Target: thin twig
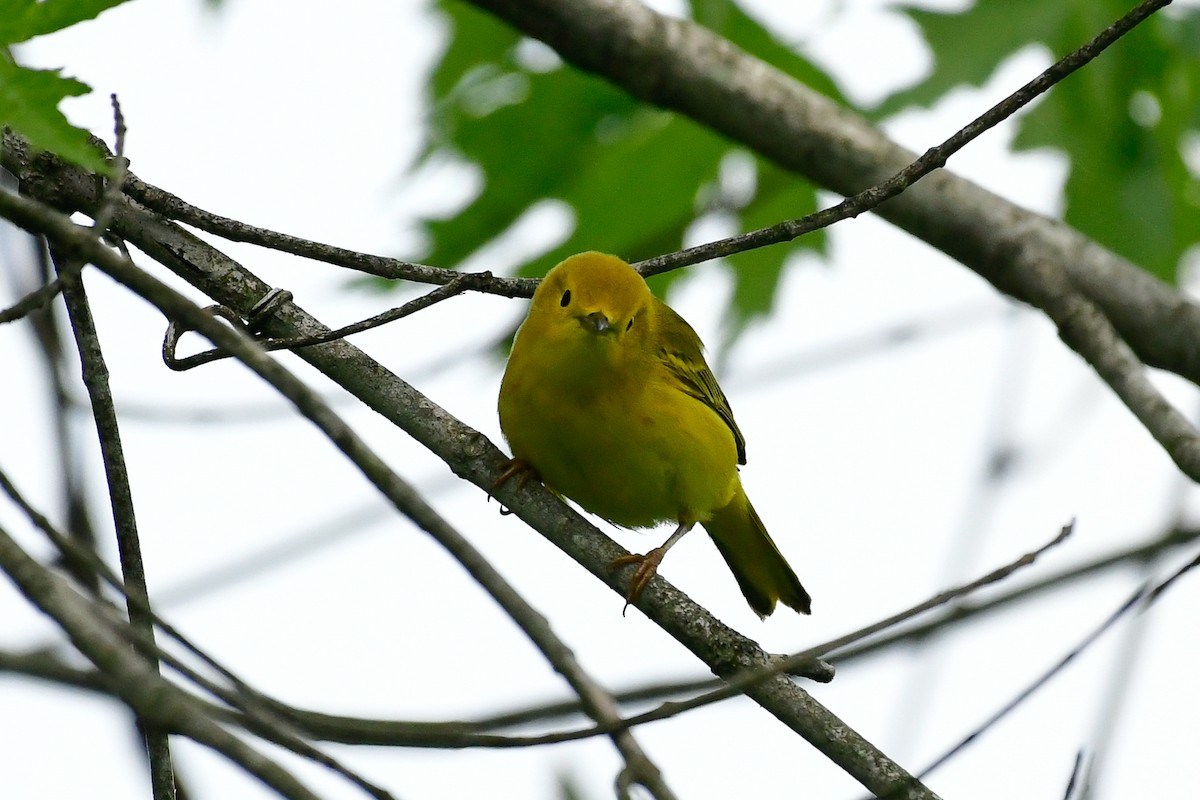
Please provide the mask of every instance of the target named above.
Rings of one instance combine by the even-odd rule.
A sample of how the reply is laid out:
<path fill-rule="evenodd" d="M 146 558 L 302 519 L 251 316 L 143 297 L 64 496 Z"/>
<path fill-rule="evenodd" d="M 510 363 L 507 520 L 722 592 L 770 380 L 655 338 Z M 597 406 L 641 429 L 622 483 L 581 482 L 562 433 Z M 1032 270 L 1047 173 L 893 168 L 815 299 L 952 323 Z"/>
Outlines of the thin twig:
<path fill-rule="evenodd" d="M 1175 571 L 1172 575 L 1165 580 L 1161 582 L 1152 589 L 1146 599 L 1146 603 L 1139 611 L 1145 611 L 1149 606 L 1158 601 L 1161 596 L 1168 588 L 1185 575 L 1192 570 L 1200 566 L 1200 553 L 1195 558 Z"/>
<path fill-rule="evenodd" d="M 1085 751 L 1081 748 L 1076 754 L 1073 763 L 1072 769 L 1064 794 L 1063 800 L 1071 800 L 1079 781 L 1082 771 L 1085 759 Z"/>
<path fill-rule="evenodd" d="M 1143 586 L 1136 591 L 1098 626 L 1090 632 L 1069 652 L 1022 690 L 1017 695 L 961 740 L 936 759 L 918 774 L 921 778 L 926 777 L 975 741 L 984 733 L 1014 710 L 1077 657 L 1127 613 L 1148 597 L 1149 586 Z"/>
<path fill-rule="evenodd" d="M 137 597 L 140 602 L 127 603 L 130 624 L 153 640 L 153 620 L 145 611 L 149 606 L 144 567 L 136 522 L 136 514 L 105 362 L 81 275 L 67 266 L 68 262 L 56 257 L 54 261 L 63 282 L 63 294 L 82 367 L 83 381 L 89 396 L 107 482 L 123 579 L 131 597 Z M 167 732 L 153 727 L 139 717 L 138 724 L 147 750 L 154 800 L 175 800 L 175 778 Z"/>
<path fill-rule="evenodd" d="M 0 310 L 0 324 L 8 323 L 22 319 L 30 313 L 46 308 L 62 289 L 61 279 L 57 278 L 30 292 L 7 309 Z"/>
<path fill-rule="evenodd" d="M 52 242 L 51 255 L 62 284 L 62 291 L 82 367 L 83 381 L 89 397 L 106 477 L 124 584 L 128 587 L 128 595 L 140 601 L 126 603 L 130 624 L 153 642 L 154 630 L 136 521 L 136 513 L 105 361 L 80 271 L 83 263 L 58 252 Z M 167 731 L 155 727 L 139 716 L 138 725 L 146 747 L 154 800 L 174 800 L 176 796 L 175 777 Z M 94 230 L 103 237 L 111 220 L 125 177 L 124 141 L 126 129 L 117 99 L 115 93 L 111 96 L 114 115 L 116 157 L 112 159 L 114 168 L 99 211 L 94 220 Z M 151 661 L 152 669 L 158 670 L 157 661 Z"/>
<path fill-rule="evenodd" d="M 401 723 L 328 716 L 284 707 L 278 709 L 290 722 L 308 734 L 320 738 L 351 743 L 435 747 L 523 747 L 556 743 L 594 736 L 604 732 L 594 728 L 540 736 L 512 737 L 478 734 L 480 728 L 524 723 L 539 717 L 513 718 L 509 715 L 473 723 Z M 10 662 L 40 676 L 53 679 L 67 668 L 30 657 L 19 660 L 14 657 Z M 1009 573 L 1013 565 L 1027 564 L 1040 551 L 1034 551 L 1009 565 L 986 576 L 982 580 Z M 104 688 L 93 684 L 87 674 L 76 675 L 72 673 L 63 678 L 74 685 L 83 685 L 89 688 Z M 1156 589 L 1159 593 L 1188 569 L 1200 562 L 1198 558 Z M 650 720 L 644 716 L 627 719 L 626 724 L 636 724 Z M 4 475 L 0 472 L 0 484 L 4 483 Z M 675 709 L 683 704 L 674 704 Z"/>
<path fill-rule="evenodd" d="M 100 207 L 94 218 L 93 227 L 101 237 L 107 233 L 117 203 L 123 192 L 128 173 L 129 160 L 124 156 L 125 137 L 127 130 L 117 95 L 114 93 L 109 96 L 114 117 L 114 157 L 109 160 L 111 174 L 106 178 Z"/>
<path fill-rule="evenodd" d="M 665 702 L 655 709 L 623 719 L 619 724 L 624 727 L 632 727 L 676 716 L 682 713 L 743 694 L 761 682 L 782 674 L 789 674 L 825 654 L 894 626 L 914 616 L 975 592 L 1008 577 L 1018 570 L 1031 565 L 1044 553 L 1062 543 L 1073 531 L 1073 522 L 1063 527 L 1051 541 L 972 582 L 939 593 L 926 601 L 871 625 L 789 656 L 773 658 L 768 665 L 732 676 L 714 689 L 686 700 Z M 598 724 L 591 727 L 526 737 L 508 737 L 503 746 L 525 746 L 551 744 L 584 739 L 611 732 L 610 725 Z M 503 719 L 505 724 L 527 721 Z M 343 717 L 338 725 L 352 724 Z M 446 731 L 450 735 L 456 735 L 462 731 Z M 332 722 L 332 718 L 326 718 L 325 723 Z"/>
<path fill-rule="evenodd" d="M 1118 550 L 1052 574 L 1041 579 L 978 603 L 958 605 L 926 623 L 907 627 L 846 649 L 836 651 L 833 657 L 840 665 L 868 656 L 880 654 L 900 644 L 926 640 L 931 637 L 950 630 L 975 617 L 997 611 L 1051 590 L 1064 589 L 1077 580 L 1132 563 L 1144 562 L 1171 550 L 1200 541 L 1200 529 L 1173 529 L 1163 536 L 1149 542 Z"/>
<path fill-rule="evenodd" d="M 265 351 L 290 350 L 332 342 L 401 319 L 442 301 L 487 284 L 492 278 L 491 272 L 478 273 L 457 273 L 453 280 L 433 290 L 398 307 L 358 322 L 317 335 L 285 338 L 261 338 L 255 339 Z M 164 360 L 170 368 L 176 371 L 183 371 L 232 356 L 216 348 L 180 358 L 174 356 L 175 345 L 185 331 L 173 324 L 169 329 L 163 346 Z"/>
<path fill-rule="evenodd" d="M 861 659 L 886 652 L 898 646 L 943 635 L 957 629 L 966 621 L 1007 608 L 1015 603 L 1033 598 L 1048 591 L 1068 588 L 1073 582 L 1133 563 L 1141 563 L 1200 540 L 1200 529 L 1174 529 L 1149 542 L 1115 551 L 988 598 L 968 604 L 957 604 L 927 622 L 898 628 L 881 636 L 830 651 L 829 656 L 841 668 Z M 477 730 L 493 730 L 539 722 L 544 722 L 577 714 L 581 711 L 577 702 L 563 701 L 536 704 L 477 719 L 470 723 Z M 721 679 L 702 678 L 664 681 L 626 688 L 613 693 L 619 703 L 648 702 L 713 690 L 725 684 Z M 344 717 L 343 735 L 350 736 L 354 722 Z"/>
<path fill-rule="evenodd" d="M 449 269 L 369 255 L 257 227 L 195 207 L 167 191 L 146 183 L 131 174 L 126 182 L 125 192 L 144 206 L 162 215 L 231 241 L 244 242 L 392 280 L 403 280 L 431 284 L 446 284 L 467 273 L 459 273 Z M 470 286 L 470 290 L 510 297 L 531 297 L 538 280 L 525 278 L 503 278 L 480 272 L 478 280 Z"/>

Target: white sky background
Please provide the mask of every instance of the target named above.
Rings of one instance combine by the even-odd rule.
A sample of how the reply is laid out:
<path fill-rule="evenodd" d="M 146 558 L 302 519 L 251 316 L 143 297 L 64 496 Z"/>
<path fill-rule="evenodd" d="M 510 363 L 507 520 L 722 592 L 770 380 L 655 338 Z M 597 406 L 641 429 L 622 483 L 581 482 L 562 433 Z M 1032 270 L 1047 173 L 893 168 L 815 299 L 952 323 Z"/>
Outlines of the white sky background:
<path fill-rule="evenodd" d="M 837 225 L 829 267 L 800 259 L 784 281 L 773 318 L 749 331 L 721 377 L 749 442 L 748 493 L 815 599 L 811 619 L 784 610 L 760 624 L 705 535 L 697 532 L 672 551 L 661 572 L 720 618 L 773 651 L 795 651 L 891 613 L 1038 547 L 1075 516 L 1075 537 L 1010 585 L 1156 535 L 1180 509 L 1181 483 L 1168 458 L 1037 314 L 1010 306 L 968 270 L 871 217 Z M 164 322 L 155 311 L 96 273 L 87 281 L 119 408 L 187 411 L 279 407 L 271 421 L 179 425 L 130 415 L 122 423 L 151 590 L 165 616 L 253 684 L 287 702 L 333 713 L 430 720 L 468 718 L 568 694 L 564 685 L 507 619 L 427 536 L 395 516 L 332 447 L 241 367 L 227 362 L 176 375 L 158 357 Z M 93 96 L 66 104 L 73 121 L 111 139 L 107 94 L 118 91 L 129 127 L 127 153 L 138 176 L 218 214 L 356 250 L 391 255 L 412 243 L 411 215 L 470 196 L 471 175 L 453 169 L 407 184 L 402 175 L 419 142 L 421 88 L 445 30 L 418 2 L 276 3 L 230 0 L 214 15 L 197 0 L 139 1 L 21 50 L 24 64 L 61 67 L 93 86 Z M 1124 623 L 1019 710 L 927 781 L 947 798 L 1062 797 L 1076 751 L 1093 742 L 1125 638 L 1143 637 L 1098 797 L 1194 796 L 1200 780 L 1186 770 L 1198 732 L 1194 621 L 1200 590 L 1192 577 L 1169 592 L 1142 626 Z M 843 670 L 832 685 L 807 687 L 838 716 L 915 771 L 974 728 L 1116 608 L 1139 580 L 1129 571 L 1010 610 L 920 653 L 902 651 Z M 337 409 L 544 613 L 594 676 L 615 690 L 657 678 L 705 675 L 703 666 L 580 568 L 374 414 L 343 401 Z M 127 714 L 114 703 L 10 677 L 0 677 L 0 797 L 148 797 Z M 641 741 L 680 797 L 790 796 L 859 798 L 862 790 L 821 755 L 748 701 L 732 701 L 638 730 Z M 592 798 L 607 797 L 619 763 L 607 739 L 531 750 L 443 751 L 326 747 L 399 798 L 556 797 L 556 774 L 569 772 Z M 353 340 L 458 417 L 501 442 L 494 406 L 502 365 L 477 353 L 524 312 L 522 302 L 472 294 Z M 910 24 L 867 1 L 823 4 L 789 30 L 859 98 L 874 99 L 929 67 Z M 0 329 L 0 361 L 11 381 L 0 417 L 0 464 L 56 519 L 57 478 L 43 377 L 27 331 Z M 340 270 L 224 241 L 218 245 L 331 326 L 366 317 L 413 295 L 352 292 Z M 1055 214 L 1064 171 L 1053 154 L 1007 155 L 1011 127 L 1001 125 L 951 161 L 950 168 L 1029 208 Z M 934 112 L 905 114 L 888 131 L 916 150 L 938 142 L 1046 66 L 1048 55 L 1034 48 L 1004 63 L 984 91 L 958 91 Z M 217 568 L 333 523 L 339 542 L 234 586 L 171 604 L 170 593 Z M 255 781 L 197 746 L 176 739 L 179 770 L 199 799 L 268 797 Z M 712 342 L 730 283 L 719 266 L 698 266 L 671 302 Z M 951 312 L 969 320 L 952 331 L 855 358 L 840 346 L 906 321 L 933 321 Z M 0 647 L 19 649 L 46 641 L 54 628 L 0 583 Z M 504 273 L 520 256 L 561 233 L 555 213 L 530 217 L 507 243 L 468 265 Z M 282 758 L 325 797 L 363 796 L 324 770 Z M 1016 470 L 998 486 L 981 479 L 994 444 L 1017 448 Z M 48 551 L 10 504 L 0 502 L 0 522 L 40 555 Z M 1197 407 L 1196 391 L 1174 378 L 1158 381 L 1188 414 Z M 666 533 L 614 532 L 623 545 L 643 553 Z M 97 524 L 106 531 L 101 468 L 92 458 Z M 291 356 L 280 356 L 329 396 L 338 391 Z M 0 307 L 16 299 L 5 282 Z"/>

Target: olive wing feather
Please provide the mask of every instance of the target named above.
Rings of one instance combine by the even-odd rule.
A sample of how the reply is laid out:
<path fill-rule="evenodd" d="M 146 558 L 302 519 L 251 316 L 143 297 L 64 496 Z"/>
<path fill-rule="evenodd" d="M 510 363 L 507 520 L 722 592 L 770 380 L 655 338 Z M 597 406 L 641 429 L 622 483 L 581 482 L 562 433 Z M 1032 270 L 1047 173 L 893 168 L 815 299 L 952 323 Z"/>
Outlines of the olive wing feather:
<path fill-rule="evenodd" d="M 745 439 L 738 427 L 727 399 L 703 356 L 701 341 L 689 324 L 668 306 L 655 298 L 658 321 L 658 339 L 660 346 L 657 354 L 670 376 L 675 379 L 680 390 L 711 408 L 729 428 L 735 440 L 739 464 L 746 464 Z"/>

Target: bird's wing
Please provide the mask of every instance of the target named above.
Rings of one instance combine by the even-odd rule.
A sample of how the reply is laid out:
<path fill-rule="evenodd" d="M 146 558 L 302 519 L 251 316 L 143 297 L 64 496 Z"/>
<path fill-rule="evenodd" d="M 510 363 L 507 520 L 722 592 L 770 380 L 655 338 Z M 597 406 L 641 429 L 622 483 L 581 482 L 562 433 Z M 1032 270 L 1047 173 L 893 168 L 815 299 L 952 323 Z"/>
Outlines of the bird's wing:
<path fill-rule="evenodd" d="M 659 324 L 660 347 L 657 354 L 671 376 L 677 381 L 680 390 L 711 408 L 728 426 L 735 440 L 739 464 L 746 464 L 745 440 L 734 418 L 729 403 L 703 356 L 700 339 L 688 323 L 668 306 L 656 299 L 657 312 L 661 319 L 672 324 Z"/>

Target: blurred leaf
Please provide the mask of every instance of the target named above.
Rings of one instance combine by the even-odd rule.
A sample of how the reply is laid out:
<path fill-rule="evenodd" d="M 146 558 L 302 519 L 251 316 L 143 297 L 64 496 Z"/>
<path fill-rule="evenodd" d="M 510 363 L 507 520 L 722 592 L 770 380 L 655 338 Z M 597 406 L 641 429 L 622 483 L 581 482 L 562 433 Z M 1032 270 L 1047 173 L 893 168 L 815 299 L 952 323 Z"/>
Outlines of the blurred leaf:
<path fill-rule="evenodd" d="M 560 771 L 557 777 L 557 790 L 559 800 L 586 800 L 586 795 L 582 789 L 580 781 L 576 775 L 564 771 Z"/>
<path fill-rule="evenodd" d="M 90 92 L 90 87 L 74 79 L 61 76 L 57 70 L 32 70 L 15 65 L 0 54 L 0 126 L 8 126 L 23 136 L 35 147 L 53 152 L 85 168 L 107 174 L 108 168 L 102 155 L 88 143 L 88 132 L 71 125 L 58 108 L 59 102 L 66 97 L 83 95 Z"/>
<path fill-rule="evenodd" d="M 1015 148 L 1022 150 L 1050 147 L 1064 152 L 1071 165 L 1065 188 L 1065 222 L 1167 281 L 1175 281 L 1183 252 L 1200 240 L 1200 185 L 1184 159 L 1189 147 L 1195 149 L 1200 117 L 1200 8 L 1179 8 L 1171 14 L 1158 13 L 1055 88 L 1019 119 Z M 1126 0 L 1074 0 L 1052 3 L 1029 0 L 980 0 L 972 8 L 954 15 L 907 9 L 903 10 L 920 25 L 935 58 L 933 75 L 919 85 L 891 97 L 877 112 L 883 116 L 910 105 L 929 105 L 959 84 L 982 85 L 1005 57 L 1035 42 L 1060 56 L 1073 50 L 1130 9 Z"/>
<path fill-rule="evenodd" d="M 15 44 L 40 35 L 44 35 L 96 17 L 102 12 L 128 0 L 0 0 L 0 44 Z"/>
<path fill-rule="evenodd" d="M 815 188 L 769 165 L 759 163 L 759 192 L 737 203 L 724 196 L 719 177 L 723 158 L 740 149 L 713 132 L 685 118 L 643 106 L 604 81 L 561 65 L 556 58 L 538 52 L 505 25 L 469 6 L 447 0 L 438 4 L 452 32 L 449 46 L 431 76 L 431 128 L 421 162 L 450 153 L 477 166 L 483 174 L 483 191 L 451 218 L 423 222 L 430 244 L 425 261 L 452 267 L 502 233 L 535 203 L 554 199 L 570 205 L 576 221 L 565 242 L 521 268 L 522 275 L 542 274 L 566 255 L 586 249 L 604 250 L 634 261 L 678 249 L 695 221 L 715 208 L 734 213 L 745 230 L 800 216 L 816 208 Z M 838 97 L 830 79 L 782 43 L 729 0 L 692 0 L 695 20 L 813 87 Z M 737 287 L 733 301 L 733 330 L 740 331 L 746 320 L 769 310 L 784 260 L 796 248 L 821 249 L 824 237 L 810 236 L 797 243 L 736 257 Z M 654 281 L 658 292 L 677 275 Z"/>
<path fill-rule="evenodd" d="M 963 85 L 982 86 L 1006 58 L 1032 43 L 1044 43 L 1063 27 L 1076 0 L 1049 2 L 1042 0 L 984 0 L 960 13 L 943 13 L 905 7 L 896 8 L 918 24 L 933 55 L 932 74 L 917 85 L 890 96 L 872 113 L 875 118 L 888 117 L 909 106 L 930 107 L 951 90 Z"/>
<path fill-rule="evenodd" d="M 731 342 L 752 319 L 769 313 L 788 256 L 800 249 L 825 253 L 826 233 L 823 229 L 807 235 L 789 247 L 782 246 L 756 249 L 729 257 L 734 267 L 735 284 L 733 302 L 735 311 L 726 339 Z M 765 161 L 758 160 L 758 184 L 755 199 L 741 211 L 742 229 L 749 230 L 766 227 L 785 219 L 797 218 L 818 211 L 816 194 L 811 186 L 796 181 L 795 176 Z"/>

